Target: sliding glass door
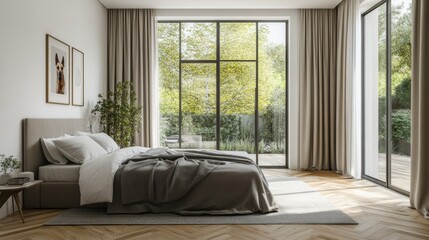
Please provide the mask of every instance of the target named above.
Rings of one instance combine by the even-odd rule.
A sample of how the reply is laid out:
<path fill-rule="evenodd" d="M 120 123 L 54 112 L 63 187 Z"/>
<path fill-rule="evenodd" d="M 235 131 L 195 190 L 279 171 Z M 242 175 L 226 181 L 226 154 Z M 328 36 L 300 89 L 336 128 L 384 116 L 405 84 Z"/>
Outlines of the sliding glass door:
<path fill-rule="evenodd" d="M 257 22 L 219 22 L 220 61 L 220 150 L 247 151 L 255 162 L 256 156 L 255 145 L 256 141 L 255 120 L 255 106 L 257 74 L 256 65 L 256 60 L 257 56 L 256 51 L 256 40 Z"/>
<path fill-rule="evenodd" d="M 387 114 L 387 103 L 386 105 L 387 95 L 386 87 L 387 79 L 386 60 L 387 56 L 386 45 L 386 26 L 385 15 L 387 5 L 385 2 L 367 14 L 363 19 L 363 24 L 365 29 L 363 42 L 364 46 L 363 62 L 364 74 L 364 106 L 365 110 L 364 115 L 364 133 L 365 137 L 364 148 L 364 171 L 365 175 L 385 183 L 386 179 L 387 139 L 387 134 L 386 130 L 387 124 L 386 118 Z"/>
<path fill-rule="evenodd" d="M 411 0 L 391 0 L 381 2 L 362 15 L 363 37 L 363 131 L 363 177 L 408 195 L 410 184 L 410 165 L 411 97 Z"/>
<path fill-rule="evenodd" d="M 262 166 L 275 166 L 286 167 L 287 143 L 287 21 L 191 21 L 171 22 L 158 22 L 158 36 L 160 115 L 160 145 L 172 148 L 213 149 L 248 152 L 253 160 Z"/>
<path fill-rule="evenodd" d="M 258 60 L 259 71 L 258 86 L 258 93 L 259 97 L 258 102 L 258 143 L 259 141 L 258 152 L 259 163 L 261 166 L 272 165 L 282 165 L 285 160 L 283 156 L 287 156 L 287 92 L 286 71 L 287 67 L 286 54 L 286 30 L 284 23 L 260 22 L 258 28 L 269 34 L 259 37 Z"/>
<path fill-rule="evenodd" d="M 392 98 L 391 105 L 392 109 L 391 118 L 391 129 L 392 133 L 391 140 L 391 186 L 409 192 L 410 190 L 411 161 L 410 154 L 411 114 L 411 46 L 412 24 L 412 0 L 391 0 L 391 55 L 391 67 L 392 71 L 391 80 L 391 92 Z"/>

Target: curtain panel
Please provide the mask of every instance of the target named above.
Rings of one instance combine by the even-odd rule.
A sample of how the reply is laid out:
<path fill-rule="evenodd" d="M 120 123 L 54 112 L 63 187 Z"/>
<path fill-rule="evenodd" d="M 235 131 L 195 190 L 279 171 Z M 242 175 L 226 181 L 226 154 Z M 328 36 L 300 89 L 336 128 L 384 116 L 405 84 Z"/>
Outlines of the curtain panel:
<path fill-rule="evenodd" d="M 342 122 L 338 123 L 338 114 L 343 114 L 343 112 L 337 113 L 337 99 L 339 95 L 339 86 L 336 79 L 337 15 L 337 9 L 305 9 L 301 11 L 301 21 L 300 74 L 300 110 L 299 143 L 300 165 L 300 169 L 316 169 L 337 170 L 337 136 L 341 136 L 341 129 Z"/>
<path fill-rule="evenodd" d="M 429 1 L 425 0 L 413 0 L 413 26 L 412 49 L 412 80 L 411 107 L 412 111 L 411 124 L 411 179 L 410 200 L 411 206 L 423 214 L 425 218 L 429 218 L 429 126 L 429 45 Z"/>
<path fill-rule="evenodd" d="M 153 52 L 152 47 L 154 43 L 155 35 L 154 11 L 146 9 L 108 9 L 108 90 L 114 90 L 116 83 L 127 81 L 132 82 L 137 95 L 137 103 L 142 106 L 142 123 L 139 134 L 138 132 L 135 137 L 135 145 L 150 147 L 153 145 L 152 140 L 152 121 L 151 94 L 153 71 Z"/>
<path fill-rule="evenodd" d="M 337 7 L 337 61 L 336 65 L 337 99 L 336 106 L 337 116 L 337 120 L 338 128 L 336 140 L 336 154 L 337 171 L 357 178 L 361 178 L 361 138 L 362 132 L 361 123 L 361 98 L 362 94 L 361 89 L 360 60 L 360 53 L 361 45 L 359 4 L 359 0 L 343 0 Z"/>
<path fill-rule="evenodd" d="M 299 145 L 300 169 L 332 170 L 345 175 L 350 175 L 360 178 L 360 159 L 357 154 L 359 141 L 357 141 L 360 132 L 356 130 L 358 125 L 355 118 L 358 107 L 356 96 L 358 59 L 357 48 L 358 17 L 359 1 L 353 0 L 344 0 L 334 9 L 307 9 L 301 10 L 301 14 L 300 81 L 300 110 Z"/>

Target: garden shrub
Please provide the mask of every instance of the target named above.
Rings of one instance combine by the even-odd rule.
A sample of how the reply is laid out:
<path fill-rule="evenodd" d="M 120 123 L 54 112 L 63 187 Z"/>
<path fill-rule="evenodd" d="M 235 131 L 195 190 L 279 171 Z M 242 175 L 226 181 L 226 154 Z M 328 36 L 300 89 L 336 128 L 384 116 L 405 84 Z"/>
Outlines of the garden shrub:
<path fill-rule="evenodd" d="M 394 88 L 394 94 L 392 97 L 392 108 L 395 109 L 411 109 L 411 79 L 409 78 L 405 78 L 407 79 L 402 80 L 400 84 Z"/>
<path fill-rule="evenodd" d="M 409 143 L 410 145 L 411 123 L 411 109 L 400 109 L 393 111 L 392 116 L 392 148 L 393 152 L 398 154 L 405 155 L 410 155 Z M 385 129 L 386 117 L 384 116 L 380 118 L 379 127 L 379 136 L 380 146 L 379 152 L 385 152 L 386 133 Z"/>
<path fill-rule="evenodd" d="M 410 146 L 411 123 L 411 110 L 407 109 L 402 109 L 392 112 L 392 148 L 393 152 L 403 155 L 409 155 L 410 153 L 409 144 Z"/>
<path fill-rule="evenodd" d="M 254 119 L 254 115 L 221 115 L 221 150 L 237 150 L 246 151 L 250 153 L 255 153 L 255 143 L 254 136 L 255 132 Z M 259 130 L 261 134 L 259 141 L 259 149 L 261 153 L 284 153 L 285 149 L 285 136 L 286 132 L 285 125 L 284 108 L 282 112 L 267 111 L 261 114 L 259 121 Z M 216 114 L 189 114 L 183 113 L 182 126 L 182 134 L 193 135 L 201 135 L 203 141 L 215 141 L 216 137 L 215 128 L 216 118 Z M 164 143 L 167 137 L 179 134 L 179 128 L 178 123 L 179 116 L 176 114 L 164 114 L 161 120 L 161 142 Z"/>

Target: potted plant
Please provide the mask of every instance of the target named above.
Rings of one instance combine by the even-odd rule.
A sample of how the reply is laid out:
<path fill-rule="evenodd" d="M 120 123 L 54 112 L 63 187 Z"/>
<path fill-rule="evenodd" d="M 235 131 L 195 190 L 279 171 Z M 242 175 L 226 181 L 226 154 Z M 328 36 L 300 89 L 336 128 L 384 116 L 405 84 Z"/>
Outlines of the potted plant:
<path fill-rule="evenodd" d="M 1 171 L 0 180 L 0 185 L 2 185 L 6 184 L 8 180 L 12 177 L 12 173 L 13 173 L 18 169 L 21 167 L 21 162 L 16 158 L 12 155 L 11 156 L 7 156 L 3 154 L 0 154 L 0 167 Z"/>
<path fill-rule="evenodd" d="M 116 83 L 115 91 L 109 91 L 106 97 L 99 93 L 99 100 L 91 113 L 99 116 L 100 120 L 101 131 L 104 132 L 110 136 L 117 142 L 120 147 L 128 147 L 134 145 L 134 134 L 139 131 L 141 120 L 141 106 L 138 106 L 136 102 L 136 93 L 133 88 L 133 84 L 128 81 Z"/>

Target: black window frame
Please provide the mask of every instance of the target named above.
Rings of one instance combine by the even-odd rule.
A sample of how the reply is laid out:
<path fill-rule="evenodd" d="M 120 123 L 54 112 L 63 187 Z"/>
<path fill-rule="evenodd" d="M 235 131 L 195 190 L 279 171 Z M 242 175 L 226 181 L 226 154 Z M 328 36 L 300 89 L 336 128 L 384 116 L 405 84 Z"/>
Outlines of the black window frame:
<path fill-rule="evenodd" d="M 215 132 L 216 140 L 216 149 L 220 150 L 220 125 L 221 121 L 220 102 L 220 66 L 221 62 L 254 62 L 256 70 L 254 116 L 255 114 L 255 147 L 256 163 L 260 168 L 288 168 L 289 146 L 289 100 L 288 102 L 289 94 L 289 20 L 284 20 L 176 20 L 158 20 L 157 23 L 174 23 L 179 24 L 179 107 L 179 121 L 178 125 L 179 131 L 179 148 L 181 148 L 182 128 L 182 63 L 209 63 L 216 64 L 216 128 Z M 285 91 L 286 89 L 285 100 L 286 104 L 285 109 L 285 136 L 286 140 L 285 149 L 285 164 L 282 165 L 259 166 L 259 112 L 258 106 L 259 82 L 258 64 L 259 60 L 259 38 L 258 34 L 259 23 L 275 23 L 278 22 L 285 23 L 285 79 Z M 220 23 L 255 23 L 256 29 L 256 56 L 255 60 L 221 60 L 220 51 Z M 216 23 L 216 60 L 194 60 L 182 59 L 182 23 Z"/>

